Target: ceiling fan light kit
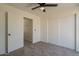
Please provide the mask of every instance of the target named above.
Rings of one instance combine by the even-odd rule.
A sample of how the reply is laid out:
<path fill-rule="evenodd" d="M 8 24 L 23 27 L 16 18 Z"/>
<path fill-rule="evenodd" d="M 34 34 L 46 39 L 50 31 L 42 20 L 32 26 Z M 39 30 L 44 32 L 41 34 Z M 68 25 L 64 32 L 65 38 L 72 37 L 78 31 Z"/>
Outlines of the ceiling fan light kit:
<path fill-rule="evenodd" d="M 44 7 L 40 7 L 40 10 L 44 10 L 45 8 Z"/>

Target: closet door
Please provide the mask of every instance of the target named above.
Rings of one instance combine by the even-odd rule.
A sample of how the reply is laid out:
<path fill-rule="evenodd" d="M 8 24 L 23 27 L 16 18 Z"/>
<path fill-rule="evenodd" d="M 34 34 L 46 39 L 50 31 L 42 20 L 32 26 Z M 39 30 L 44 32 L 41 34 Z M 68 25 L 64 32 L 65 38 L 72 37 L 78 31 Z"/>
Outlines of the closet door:
<path fill-rule="evenodd" d="M 50 43 L 54 44 L 68 48 L 73 49 L 75 49 L 75 18 L 74 14 L 68 14 L 66 15 L 63 16 L 62 14 L 61 17 L 60 16 L 57 20 L 56 18 L 52 20 L 48 20 L 48 43 Z"/>
<path fill-rule="evenodd" d="M 75 49 L 75 21 L 74 14 L 69 14 L 71 15 L 68 15 L 64 17 L 62 17 L 59 21 L 60 28 L 59 26 L 60 29 L 59 36 L 59 42 L 58 40 L 59 44 L 60 45 L 71 49 Z"/>

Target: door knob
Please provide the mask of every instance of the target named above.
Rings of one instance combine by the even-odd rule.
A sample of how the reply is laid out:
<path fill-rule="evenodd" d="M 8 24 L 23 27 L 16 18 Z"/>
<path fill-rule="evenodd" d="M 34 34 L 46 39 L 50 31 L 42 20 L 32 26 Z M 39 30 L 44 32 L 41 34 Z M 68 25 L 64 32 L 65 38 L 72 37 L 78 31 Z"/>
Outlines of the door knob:
<path fill-rule="evenodd" d="M 11 36 L 10 32 L 8 35 L 9 36 Z"/>

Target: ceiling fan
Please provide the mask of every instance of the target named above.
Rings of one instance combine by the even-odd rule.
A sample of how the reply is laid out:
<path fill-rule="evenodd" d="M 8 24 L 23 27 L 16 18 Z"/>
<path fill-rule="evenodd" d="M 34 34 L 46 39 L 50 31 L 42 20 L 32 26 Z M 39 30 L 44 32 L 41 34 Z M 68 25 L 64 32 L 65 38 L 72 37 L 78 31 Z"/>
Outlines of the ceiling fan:
<path fill-rule="evenodd" d="M 57 4 L 52 4 L 40 3 L 36 3 L 40 6 L 37 6 L 31 9 L 34 10 L 38 8 L 40 8 L 43 12 L 47 12 L 46 11 L 45 7 L 57 7 L 59 5 Z"/>

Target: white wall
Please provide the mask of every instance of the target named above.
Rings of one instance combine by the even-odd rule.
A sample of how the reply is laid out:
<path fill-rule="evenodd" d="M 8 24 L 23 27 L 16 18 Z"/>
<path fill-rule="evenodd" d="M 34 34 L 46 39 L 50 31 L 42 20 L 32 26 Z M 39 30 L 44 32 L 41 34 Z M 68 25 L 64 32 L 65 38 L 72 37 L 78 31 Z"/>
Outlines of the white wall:
<path fill-rule="evenodd" d="M 42 17 L 41 18 L 40 22 L 41 26 L 40 24 L 41 28 L 40 26 L 41 30 L 41 41 L 46 42 L 47 42 L 47 20 L 45 16 L 44 16 Z"/>
<path fill-rule="evenodd" d="M 23 39 L 24 35 L 23 37 L 24 27 L 23 29 L 24 25 L 23 27 L 24 24 L 23 17 L 25 17 L 33 19 L 33 39 L 33 43 L 40 41 L 40 18 L 38 16 L 34 16 L 34 15 L 27 12 L 25 12 L 16 8 L 15 8 L 11 6 L 9 6 L 5 4 L 0 4 L 0 54 L 4 54 L 5 53 L 4 49 L 5 51 L 5 18 L 4 20 L 5 16 L 5 13 L 4 15 L 5 11 L 10 12 L 15 12 L 13 13 L 19 15 L 20 19 L 23 19 L 19 21 L 22 23 L 19 23 L 21 35 L 17 37 L 20 37 L 20 40 L 19 38 L 21 45 L 20 43 L 19 48 L 24 46 L 23 43 L 24 37 Z M 36 30 L 35 32 L 34 30 L 35 28 Z M 15 19 L 15 18 L 14 17 L 14 19 Z M 16 25 L 15 24 L 15 26 L 16 26 Z"/>
<path fill-rule="evenodd" d="M 42 39 L 43 41 L 47 42 L 47 40 L 49 44 L 50 43 L 58 45 L 69 48 L 74 49 L 75 49 L 75 43 L 74 45 L 75 41 L 74 43 L 75 39 L 75 21 L 74 17 L 75 11 L 75 7 L 71 5 L 70 6 L 66 6 L 62 5 L 63 6 L 59 6 L 56 8 L 51 8 L 47 9 L 47 14 L 45 16 L 47 17 L 43 18 L 43 20 L 47 19 L 47 23 L 46 20 L 45 22 L 41 22 L 45 25 L 41 26 L 45 29 L 42 30 L 45 31 L 47 30 L 47 35 L 49 36 L 46 36 L 46 33 L 43 32 L 45 37 L 43 38 L 47 38 L 46 41 L 44 40 L 46 39 Z M 46 26 L 45 23 L 46 23 L 48 24 Z M 46 28 L 44 28 L 45 26 Z"/>
<path fill-rule="evenodd" d="M 5 47 L 5 43 L 4 45 L 5 41 L 5 16 L 4 11 L 5 11 L 3 7 L 0 6 L 0 54 L 3 53 L 5 53 L 5 48 L 4 50 Z M 4 43 L 3 44 L 3 42 L 4 42 Z"/>

